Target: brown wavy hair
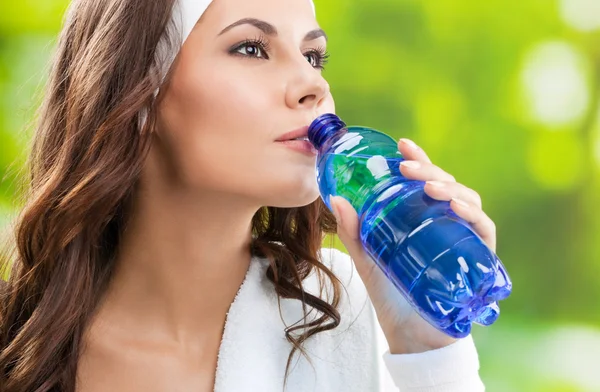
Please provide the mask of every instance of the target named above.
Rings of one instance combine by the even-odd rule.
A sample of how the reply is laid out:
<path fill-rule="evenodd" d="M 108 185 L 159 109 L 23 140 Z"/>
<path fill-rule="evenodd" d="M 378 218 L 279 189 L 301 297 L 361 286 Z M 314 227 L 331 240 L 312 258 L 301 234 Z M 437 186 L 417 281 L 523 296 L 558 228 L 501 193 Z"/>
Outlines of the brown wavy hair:
<path fill-rule="evenodd" d="M 161 60 L 156 46 L 165 44 L 172 49 L 178 48 L 170 18 L 174 0 L 76 0 L 70 6 L 63 23 L 37 122 L 29 158 L 24 205 L 17 219 L 9 252 L 1 259 L 10 276 L 0 295 L 0 392 L 75 392 L 78 357 L 82 348 L 83 334 L 111 278 L 121 235 L 129 214 L 138 178 L 150 145 L 150 134 L 156 122 L 156 102 L 154 93 L 161 83 Z M 299 299 L 303 304 L 304 318 L 284 330 L 293 346 L 286 365 L 286 379 L 289 374 L 291 359 L 298 349 L 305 356 L 302 344 L 314 334 L 337 327 L 340 322 L 338 307 L 342 284 L 322 262 L 319 252 L 325 236 L 336 232 L 336 220 L 320 199 L 309 205 L 296 208 L 262 207 L 252 219 L 253 240 L 250 253 L 270 260 L 267 276 L 273 283 L 279 298 Z M 321 284 L 321 293 L 316 296 L 303 291 L 302 281 L 314 270 Z M 328 278 L 334 290 L 329 302 L 322 298 L 325 282 Z M 309 321 L 306 306 L 313 308 L 320 316 Z M 140 124 L 140 113 L 147 113 L 147 122 Z"/>

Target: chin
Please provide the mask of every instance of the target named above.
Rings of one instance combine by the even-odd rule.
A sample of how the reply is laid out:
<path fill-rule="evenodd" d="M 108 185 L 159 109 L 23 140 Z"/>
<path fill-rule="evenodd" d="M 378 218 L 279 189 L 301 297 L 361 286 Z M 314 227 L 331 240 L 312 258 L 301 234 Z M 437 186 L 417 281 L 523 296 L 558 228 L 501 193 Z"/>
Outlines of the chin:
<path fill-rule="evenodd" d="M 317 188 L 305 191 L 301 191 L 297 190 L 289 192 L 271 193 L 269 203 L 265 203 L 264 205 L 267 205 L 280 208 L 292 208 L 303 207 L 308 205 L 314 202 L 320 198 L 320 194 Z"/>

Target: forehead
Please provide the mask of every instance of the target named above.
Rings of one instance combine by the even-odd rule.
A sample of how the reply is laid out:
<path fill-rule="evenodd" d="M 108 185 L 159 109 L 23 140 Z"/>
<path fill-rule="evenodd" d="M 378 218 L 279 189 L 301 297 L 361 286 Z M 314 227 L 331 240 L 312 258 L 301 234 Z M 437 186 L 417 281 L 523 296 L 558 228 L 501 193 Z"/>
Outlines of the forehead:
<path fill-rule="evenodd" d="M 276 26 L 280 29 L 300 29 L 304 30 L 318 27 L 315 16 L 312 0 L 213 0 L 205 14 L 201 20 L 215 29 L 222 28 L 243 18 L 252 18 L 261 19 Z"/>

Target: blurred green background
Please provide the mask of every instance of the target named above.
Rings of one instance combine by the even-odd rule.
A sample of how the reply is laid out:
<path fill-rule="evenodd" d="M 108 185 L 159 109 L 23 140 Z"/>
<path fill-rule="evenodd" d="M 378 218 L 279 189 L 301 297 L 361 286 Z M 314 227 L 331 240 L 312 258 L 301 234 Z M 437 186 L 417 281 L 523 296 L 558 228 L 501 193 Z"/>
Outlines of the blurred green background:
<path fill-rule="evenodd" d="M 411 137 L 427 151 L 434 162 L 483 195 L 484 208 L 498 226 L 498 253 L 514 281 L 513 295 L 501 304 L 502 317 L 490 328 L 474 326 L 474 334 L 480 353 L 481 373 L 489 391 L 600 391 L 600 213 L 595 212 L 600 193 L 600 0 L 379 0 L 375 1 L 317 0 L 318 19 L 330 38 L 329 47 L 332 57 L 325 73 L 336 98 L 338 112 L 348 124 L 372 126 L 396 137 Z M 31 132 L 29 127 L 47 72 L 48 64 L 68 1 L 64 0 L 3 0 L 0 10 L 0 179 L 0 228 L 5 228 L 14 214 L 18 191 L 17 184 Z"/>

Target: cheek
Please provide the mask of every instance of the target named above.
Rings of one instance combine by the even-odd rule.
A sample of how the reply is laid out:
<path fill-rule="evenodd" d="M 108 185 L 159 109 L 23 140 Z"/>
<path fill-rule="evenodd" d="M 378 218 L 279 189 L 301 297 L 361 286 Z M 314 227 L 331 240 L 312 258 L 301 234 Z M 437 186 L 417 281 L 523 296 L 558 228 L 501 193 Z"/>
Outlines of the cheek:
<path fill-rule="evenodd" d="M 212 135 L 216 133 L 224 138 L 245 135 L 249 139 L 251 134 L 247 128 L 265 123 L 264 115 L 275 109 L 275 91 L 269 91 L 267 86 L 257 78 L 250 75 L 245 75 L 238 70 L 200 70 L 189 75 L 184 75 L 174 89 L 173 111 L 177 116 L 180 123 L 185 124 L 185 128 L 201 128 L 209 130 L 213 130 Z"/>
<path fill-rule="evenodd" d="M 164 120 L 163 139 L 172 153 L 172 158 L 181 175 L 186 181 L 205 182 L 226 181 L 228 176 L 234 176 L 260 149 L 271 136 L 272 130 L 260 125 L 267 123 L 263 113 L 269 113 L 273 106 L 271 93 L 257 93 L 257 81 L 243 78 L 221 77 L 231 73 L 222 71 L 213 73 L 216 77 L 206 77 L 212 74 L 205 70 L 173 80 L 168 94 L 165 98 L 161 115 Z"/>
<path fill-rule="evenodd" d="M 283 94 L 272 81 L 259 80 L 259 75 L 246 75 L 240 70 L 204 70 L 191 73 L 180 73 L 180 77 L 174 77 L 161 107 L 162 128 L 161 137 L 169 154 L 168 160 L 172 162 L 182 186 L 191 190 L 209 189 L 216 191 L 237 194 L 257 200 L 259 204 L 283 207 L 291 207 L 309 204 L 319 196 L 315 176 L 314 161 L 276 144 L 274 140 L 281 130 L 276 128 L 289 121 Z M 329 97 L 326 104 L 333 110 L 333 100 Z"/>

